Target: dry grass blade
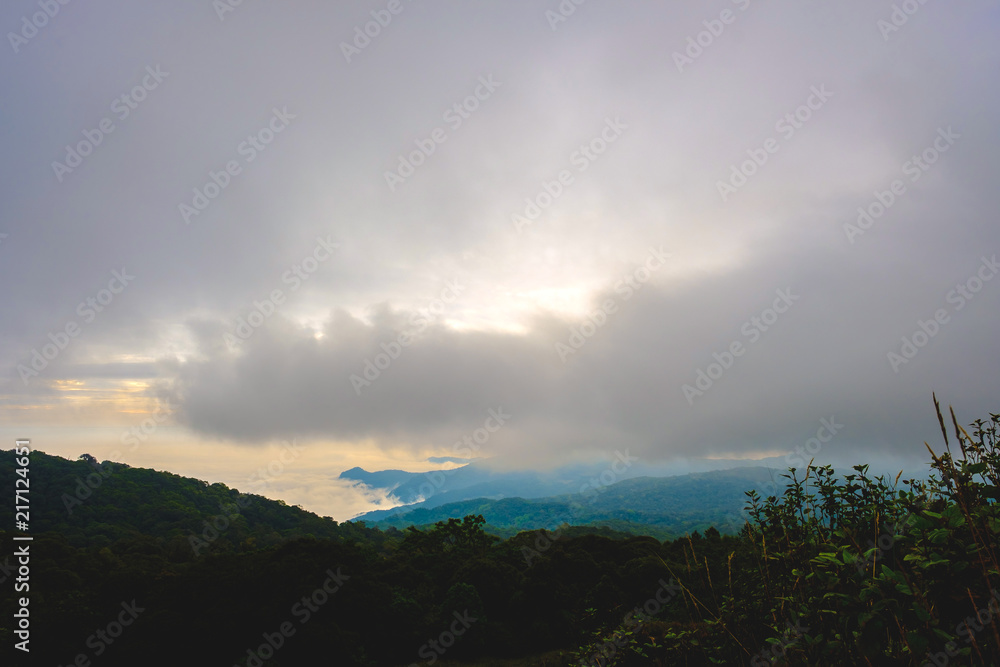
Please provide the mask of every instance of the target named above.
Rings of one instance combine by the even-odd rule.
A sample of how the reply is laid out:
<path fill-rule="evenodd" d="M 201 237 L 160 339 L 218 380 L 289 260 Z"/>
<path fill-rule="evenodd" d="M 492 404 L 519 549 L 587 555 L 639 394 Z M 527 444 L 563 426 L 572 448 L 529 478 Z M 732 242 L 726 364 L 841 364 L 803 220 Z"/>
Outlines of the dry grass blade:
<path fill-rule="evenodd" d="M 943 416 L 941 412 L 940 405 L 936 397 L 936 393 L 932 393 L 933 400 L 940 427 L 945 441 L 946 447 L 950 453 L 948 434 L 943 420 Z"/>
<path fill-rule="evenodd" d="M 956 439 L 957 439 L 964 457 L 966 457 L 966 450 L 963 437 L 964 429 L 959 425 L 953 408 L 950 405 L 950 412 L 953 424 L 955 428 Z"/>

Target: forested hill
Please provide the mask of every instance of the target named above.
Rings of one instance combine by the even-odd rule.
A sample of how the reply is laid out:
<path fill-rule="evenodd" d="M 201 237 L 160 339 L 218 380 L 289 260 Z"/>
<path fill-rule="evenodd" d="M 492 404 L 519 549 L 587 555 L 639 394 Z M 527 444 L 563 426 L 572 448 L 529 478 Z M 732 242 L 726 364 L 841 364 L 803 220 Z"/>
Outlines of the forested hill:
<path fill-rule="evenodd" d="M 123 539 L 149 537 L 166 546 L 177 560 L 205 553 L 241 552 L 277 544 L 299 537 L 353 539 L 360 532 L 376 537 L 380 534 L 352 524 L 339 524 L 333 519 L 254 494 L 243 494 L 220 483 L 212 484 L 196 479 L 109 461 L 99 463 L 91 457 L 74 461 L 35 450 L 30 456 L 30 527 L 32 533 L 56 532 L 74 546 L 104 546 Z M 0 476 L 6 498 L 14 497 L 15 457 L 13 450 L 0 451 Z M 5 503 L 0 510 L 0 526 L 14 526 L 13 503 Z"/>
<path fill-rule="evenodd" d="M 638 667 L 648 665 L 995 665 L 1000 651 L 1000 413 L 962 429 L 953 414 L 951 434 L 939 412 L 944 439 L 925 479 L 871 476 L 864 464 L 841 476 L 827 465 L 789 473 L 776 495 L 750 494 L 747 521 L 739 535 L 722 535 L 714 528 L 665 542 L 651 537 L 624 537 L 608 529 L 574 528 L 525 532 L 504 541 L 485 533 L 481 515 L 448 520 L 425 530 L 366 529 L 353 523 L 340 524 L 257 496 L 236 512 L 241 496 L 231 489 L 154 471 L 67 461 L 35 452 L 31 457 L 32 542 L 16 547 L 0 523 L 0 584 L 30 587 L 30 616 L 15 617 L 15 608 L 29 608 L 13 595 L 0 595 L 0 643 L 13 645 L 27 617 L 32 631 L 31 664 L 171 667 L 186 663 L 259 667 L 323 664 L 370 667 L 422 664 Z M 631 500 L 655 505 L 660 480 L 635 479 L 597 494 L 591 507 Z M 0 451 L 0 475 L 9 498 L 18 478 L 10 453 Z M 207 520 L 221 524 L 196 558 L 190 538 Z M 693 477 L 686 492 L 692 503 L 711 501 L 712 487 Z M 91 495 L 73 502 L 76 486 L 93 473 Z"/>
<path fill-rule="evenodd" d="M 643 477 L 628 479 L 605 486 L 590 486 L 581 493 L 534 499 L 513 498 L 468 500 L 429 508 L 419 507 L 371 512 L 357 518 L 380 528 L 422 526 L 470 515 L 482 515 L 489 526 L 504 535 L 519 530 L 550 529 L 563 524 L 580 525 L 602 525 L 639 534 L 651 534 L 663 539 L 714 527 L 724 534 L 736 534 L 747 521 L 743 509 L 748 491 L 756 490 L 763 495 L 775 494 L 784 481 L 779 472 L 764 467 L 749 467 L 661 478 Z"/>

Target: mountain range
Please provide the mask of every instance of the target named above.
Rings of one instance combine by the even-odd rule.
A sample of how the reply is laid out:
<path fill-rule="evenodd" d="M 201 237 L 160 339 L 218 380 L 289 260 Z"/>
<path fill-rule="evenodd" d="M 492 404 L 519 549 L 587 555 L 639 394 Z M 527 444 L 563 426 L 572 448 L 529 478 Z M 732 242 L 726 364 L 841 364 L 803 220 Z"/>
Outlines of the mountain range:
<path fill-rule="evenodd" d="M 737 533 L 745 521 L 743 512 L 747 491 L 754 490 L 769 496 L 783 481 L 779 470 L 761 466 L 737 468 L 664 477 L 634 476 L 615 481 L 608 467 L 603 473 L 580 467 L 547 473 L 493 473 L 473 465 L 446 472 L 410 473 L 402 471 L 367 472 L 357 468 L 343 473 L 340 477 L 399 494 L 400 499 L 415 501 L 392 509 L 371 511 L 353 519 L 381 529 L 428 525 L 469 515 L 483 515 L 488 526 L 501 535 L 507 536 L 523 530 L 552 529 L 564 524 L 610 527 L 620 531 L 649 534 L 665 539 L 714 526 L 723 533 Z M 424 500 L 421 489 L 434 491 Z"/>

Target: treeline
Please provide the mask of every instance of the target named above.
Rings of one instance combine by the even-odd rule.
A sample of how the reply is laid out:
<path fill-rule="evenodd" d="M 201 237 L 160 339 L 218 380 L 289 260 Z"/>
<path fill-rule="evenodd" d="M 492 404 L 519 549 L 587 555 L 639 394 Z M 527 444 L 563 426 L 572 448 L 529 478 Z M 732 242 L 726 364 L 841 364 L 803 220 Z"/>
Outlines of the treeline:
<path fill-rule="evenodd" d="M 306 537 L 352 540 L 358 537 L 378 543 L 384 534 L 356 524 L 339 524 L 334 520 L 255 494 L 243 494 L 220 483 L 214 484 L 165 472 L 133 467 L 112 461 L 99 462 L 90 455 L 82 455 L 76 462 L 35 450 L 30 456 L 30 524 L 32 533 L 54 532 L 72 546 L 106 547 L 123 540 L 152 538 L 175 561 L 190 560 L 203 553 L 241 553 L 281 544 L 295 538 Z M 17 465 L 13 451 L 0 451 L 0 479 L 12 498 Z M 0 506 L 0 527 L 14 526 L 13 502 Z"/>
<path fill-rule="evenodd" d="M 32 578 L 33 660 L 68 666 L 81 655 L 97 664 L 341 665 L 488 664 L 486 658 L 506 658 L 523 665 L 990 665 L 1000 661 L 999 485 L 998 414 L 964 429 L 940 414 L 945 450 L 932 453 L 930 481 L 870 478 L 864 465 L 840 478 L 827 466 L 790 471 L 781 496 L 748 495 L 749 521 L 739 535 L 723 535 L 713 528 L 674 540 L 586 534 L 582 528 L 524 532 L 504 541 L 485 532 L 482 516 L 453 519 L 430 528 L 380 531 L 323 520 L 335 534 L 293 538 L 268 547 L 236 540 L 194 554 L 176 549 L 184 530 L 165 520 L 149 524 L 177 535 L 132 534 L 145 523 L 112 523 L 125 533 L 97 532 L 107 538 L 97 545 L 52 531 L 33 542 Z M 13 609 L 7 580 L 0 617 L 0 641 L 12 646 L 10 620 Z M 127 627 L 112 627 L 127 611 L 136 615 Z"/>

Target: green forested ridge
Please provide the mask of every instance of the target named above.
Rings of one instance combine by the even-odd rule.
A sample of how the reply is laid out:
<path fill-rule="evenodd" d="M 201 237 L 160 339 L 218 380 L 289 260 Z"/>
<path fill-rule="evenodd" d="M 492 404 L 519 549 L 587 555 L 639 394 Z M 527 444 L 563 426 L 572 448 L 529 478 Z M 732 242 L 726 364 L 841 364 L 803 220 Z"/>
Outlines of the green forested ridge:
<path fill-rule="evenodd" d="M 509 535 L 512 530 L 551 529 L 563 523 L 578 525 L 602 525 L 637 534 L 647 534 L 666 539 L 713 527 L 725 534 L 738 533 L 746 519 L 742 511 L 748 490 L 774 489 L 784 482 L 778 473 L 767 468 L 750 467 L 731 470 L 697 473 L 665 478 L 638 477 L 603 486 L 598 483 L 587 486 L 583 493 L 534 499 L 508 498 L 496 500 L 483 498 L 452 503 L 430 508 L 420 507 L 375 521 L 365 521 L 370 525 L 382 528 L 432 525 L 437 522 L 469 515 L 482 515 L 491 529 L 498 534 Z M 366 514 L 355 520 L 366 520 Z"/>
<path fill-rule="evenodd" d="M 30 477 L 30 525 L 33 533 L 55 532 L 73 546 L 108 546 L 119 540 L 137 538 L 151 539 L 173 551 L 175 560 L 211 549 L 219 552 L 244 551 L 277 544 L 298 537 L 338 538 L 359 530 L 377 535 L 358 526 L 340 527 L 336 521 L 254 494 L 243 494 L 220 483 L 213 484 L 169 473 L 107 461 L 99 463 L 87 454 L 74 461 L 36 451 L 31 454 Z M 0 478 L 13 496 L 15 457 L 13 451 L 1 451 L 0 456 Z M 0 509 L 0 526 L 13 526 L 13 504 L 5 504 Z"/>
<path fill-rule="evenodd" d="M 107 541 L 100 544 L 55 530 L 38 536 L 32 546 L 33 658 L 44 664 L 67 665 L 81 652 L 98 665 L 353 665 L 486 664 L 485 657 L 511 659 L 507 664 L 568 665 L 937 665 L 998 664 L 1000 653 L 999 485 L 998 414 L 967 429 L 941 415 L 947 444 L 934 450 L 930 480 L 872 479 L 863 465 L 840 477 L 829 466 L 792 471 L 778 496 L 749 495 L 748 522 L 737 536 L 710 529 L 665 542 L 649 537 L 614 539 L 569 529 L 523 532 L 505 541 L 485 533 L 483 517 L 452 519 L 424 530 L 376 530 L 322 520 L 333 533 L 263 545 L 240 541 L 206 548 L 198 557 L 176 548 L 185 528 L 169 539 L 135 534 L 141 526 L 168 527 L 181 518 L 100 528 Z M 134 600 L 141 613 L 111 644 L 93 637 Z M 4 590 L 0 640 L 10 646 L 10 572 L 0 570 Z M 13 486 L 8 466 L 2 469 L 7 494 Z M 162 485 L 184 487 L 169 476 Z"/>

